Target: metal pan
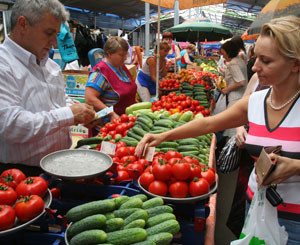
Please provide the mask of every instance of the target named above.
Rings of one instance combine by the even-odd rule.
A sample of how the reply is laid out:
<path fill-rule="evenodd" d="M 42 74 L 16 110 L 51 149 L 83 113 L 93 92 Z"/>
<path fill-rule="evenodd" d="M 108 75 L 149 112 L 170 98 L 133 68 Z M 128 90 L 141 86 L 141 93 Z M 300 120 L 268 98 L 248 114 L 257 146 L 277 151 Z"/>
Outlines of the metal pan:
<path fill-rule="evenodd" d="M 77 149 L 76 150 L 70 149 L 53 152 L 49 154 L 42 158 L 40 162 L 40 166 L 44 171 L 50 175 L 58 178 L 71 180 L 89 178 L 97 176 L 107 171 L 111 166 L 113 162 L 110 156 L 104 153 L 95 150 Z"/>

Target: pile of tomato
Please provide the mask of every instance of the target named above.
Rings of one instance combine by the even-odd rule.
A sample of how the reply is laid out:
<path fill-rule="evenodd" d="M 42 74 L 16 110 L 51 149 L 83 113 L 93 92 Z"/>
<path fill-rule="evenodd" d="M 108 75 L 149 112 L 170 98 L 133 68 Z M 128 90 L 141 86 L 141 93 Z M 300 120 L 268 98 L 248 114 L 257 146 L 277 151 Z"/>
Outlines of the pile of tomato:
<path fill-rule="evenodd" d="M 159 82 L 159 88 L 164 89 L 179 89 L 181 85 L 180 86 L 180 82 L 176 79 L 170 79 L 166 80 L 163 80 Z"/>
<path fill-rule="evenodd" d="M 162 109 L 164 109 L 168 111 L 172 114 L 176 113 L 177 112 L 181 112 L 192 111 L 194 115 L 200 113 L 204 116 L 209 116 L 211 112 L 210 111 L 209 109 L 205 109 L 205 107 L 200 105 L 200 102 L 197 100 L 191 100 L 191 97 L 184 94 L 181 94 L 177 96 L 175 92 L 172 92 L 167 95 L 162 96 L 160 100 L 161 101 L 156 101 L 152 102 L 152 110 L 154 111 L 158 111 Z"/>
<path fill-rule="evenodd" d="M 148 166 L 140 177 L 140 184 L 151 193 L 161 196 L 166 196 L 168 195 L 174 198 L 182 198 L 200 196 L 208 193 L 211 186 L 213 186 L 215 182 L 215 170 L 204 165 L 199 164 L 199 162 L 196 158 L 192 158 L 188 156 L 184 157 L 179 153 L 174 151 L 168 151 L 166 154 L 162 153 L 157 153 L 154 158 L 151 166 Z"/>
<path fill-rule="evenodd" d="M 47 192 L 48 186 L 47 182 L 41 177 L 26 177 L 23 172 L 17 169 L 8 169 L 3 172 L 0 177 L 0 231 L 6 230 L 12 228 L 15 223 L 16 216 L 20 222 L 25 222 L 29 221 L 37 216 L 44 211 L 44 202 L 43 198 Z"/>

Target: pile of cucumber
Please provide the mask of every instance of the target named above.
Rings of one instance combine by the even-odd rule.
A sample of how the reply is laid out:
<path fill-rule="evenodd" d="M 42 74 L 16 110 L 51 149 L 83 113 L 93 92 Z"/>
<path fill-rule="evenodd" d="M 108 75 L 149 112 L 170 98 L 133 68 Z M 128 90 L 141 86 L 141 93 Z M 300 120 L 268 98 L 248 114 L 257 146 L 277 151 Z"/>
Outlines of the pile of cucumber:
<path fill-rule="evenodd" d="M 70 245 L 90 245 L 95 244 L 110 245 L 127 245 L 131 244 L 138 245 L 163 245 L 168 244 L 173 240 L 173 235 L 179 232 L 180 226 L 173 212 L 172 207 L 165 205 L 162 198 L 157 197 L 147 200 L 147 196 L 143 194 L 139 194 L 131 197 L 124 195 L 111 199 L 100 200 L 91 202 L 77 206 L 69 210 L 66 215 L 68 221 L 73 223 L 68 227 L 66 235 Z"/>

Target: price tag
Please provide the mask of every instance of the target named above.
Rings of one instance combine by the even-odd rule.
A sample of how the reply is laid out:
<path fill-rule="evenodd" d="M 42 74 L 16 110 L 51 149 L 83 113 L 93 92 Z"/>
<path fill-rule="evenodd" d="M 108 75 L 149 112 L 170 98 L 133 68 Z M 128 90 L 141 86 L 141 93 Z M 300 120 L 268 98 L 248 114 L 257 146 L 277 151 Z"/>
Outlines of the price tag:
<path fill-rule="evenodd" d="M 147 161 L 152 162 L 153 160 L 153 159 L 155 152 L 155 147 L 147 147 L 145 151 L 144 157 Z"/>
<path fill-rule="evenodd" d="M 100 151 L 109 155 L 115 155 L 116 148 L 116 144 L 109 142 L 103 141 L 101 145 L 101 147 Z"/>

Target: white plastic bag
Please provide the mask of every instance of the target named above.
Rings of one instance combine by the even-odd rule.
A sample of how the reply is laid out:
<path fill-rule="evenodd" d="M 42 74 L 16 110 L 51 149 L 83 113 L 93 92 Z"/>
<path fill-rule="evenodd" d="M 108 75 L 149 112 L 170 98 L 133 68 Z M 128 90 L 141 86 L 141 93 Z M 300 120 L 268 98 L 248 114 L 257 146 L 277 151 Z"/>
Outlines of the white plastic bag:
<path fill-rule="evenodd" d="M 263 186 L 255 192 L 253 199 L 240 236 L 240 239 L 231 242 L 231 245 L 285 245 L 288 239 L 288 235 L 285 230 L 284 226 L 281 227 L 278 222 L 278 217 L 276 207 L 273 207 L 266 198 L 266 191 L 267 187 Z"/>

